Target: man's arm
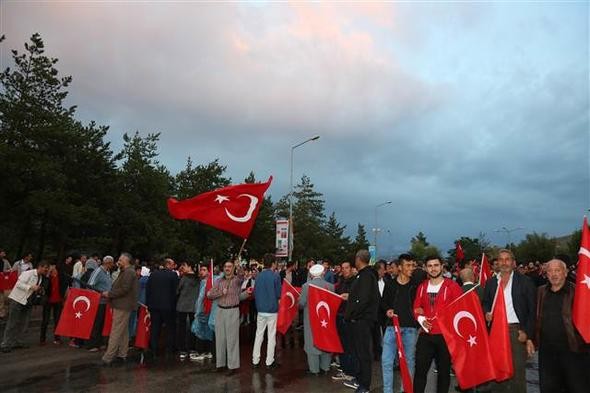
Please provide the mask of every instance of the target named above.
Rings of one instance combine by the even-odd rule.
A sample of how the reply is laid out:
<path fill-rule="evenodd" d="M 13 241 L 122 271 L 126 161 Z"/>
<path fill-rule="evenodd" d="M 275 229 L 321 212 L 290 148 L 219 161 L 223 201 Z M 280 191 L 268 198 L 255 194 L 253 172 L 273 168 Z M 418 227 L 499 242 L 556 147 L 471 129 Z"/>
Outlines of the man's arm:
<path fill-rule="evenodd" d="M 222 296 L 222 291 L 220 290 L 220 286 L 221 278 L 216 279 L 218 280 L 213 279 L 213 284 L 212 288 L 208 291 L 206 295 L 208 299 L 213 300 L 218 298 Z"/>

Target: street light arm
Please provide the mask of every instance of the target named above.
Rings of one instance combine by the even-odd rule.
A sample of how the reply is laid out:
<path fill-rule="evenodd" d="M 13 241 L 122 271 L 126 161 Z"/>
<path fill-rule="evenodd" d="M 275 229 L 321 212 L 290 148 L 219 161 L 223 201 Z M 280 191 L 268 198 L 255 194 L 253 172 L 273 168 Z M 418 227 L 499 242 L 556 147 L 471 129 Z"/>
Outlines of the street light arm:
<path fill-rule="evenodd" d="M 317 135 L 316 136 L 309 138 L 306 140 L 297 144 L 292 146 L 291 149 L 293 150 L 302 145 L 311 141 L 315 141 L 319 139 L 320 137 L 321 136 Z"/>

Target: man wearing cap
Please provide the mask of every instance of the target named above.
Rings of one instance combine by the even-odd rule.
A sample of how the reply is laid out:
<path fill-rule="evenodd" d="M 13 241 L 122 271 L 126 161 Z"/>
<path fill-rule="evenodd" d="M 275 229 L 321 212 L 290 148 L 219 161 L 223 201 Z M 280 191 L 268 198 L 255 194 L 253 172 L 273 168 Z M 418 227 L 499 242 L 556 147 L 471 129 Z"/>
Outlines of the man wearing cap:
<path fill-rule="evenodd" d="M 323 266 L 319 264 L 314 264 L 309 270 L 310 280 L 303 285 L 299 302 L 299 307 L 303 309 L 304 323 L 304 350 L 307 355 L 308 365 L 309 369 L 308 373 L 312 375 L 318 376 L 321 368 L 322 373 L 327 374 L 331 361 L 331 354 L 320 350 L 313 345 L 313 339 L 309 317 L 307 297 L 310 284 L 334 292 L 334 285 L 325 281 L 322 277 L 324 270 Z"/>

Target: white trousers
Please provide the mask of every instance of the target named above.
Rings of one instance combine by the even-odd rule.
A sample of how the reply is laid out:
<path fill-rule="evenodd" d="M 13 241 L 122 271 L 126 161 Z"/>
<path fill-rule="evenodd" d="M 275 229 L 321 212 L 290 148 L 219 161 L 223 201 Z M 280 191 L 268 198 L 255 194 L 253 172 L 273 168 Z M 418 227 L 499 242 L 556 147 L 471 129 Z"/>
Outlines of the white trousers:
<path fill-rule="evenodd" d="M 267 342 L 266 365 L 269 366 L 274 362 L 275 349 L 276 345 L 276 335 L 277 315 L 276 313 L 272 314 L 263 315 L 257 314 L 257 326 L 255 340 L 253 350 L 253 359 L 252 357 L 253 364 L 259 364 L 261 348 L 264 337 L 265 329 L 267 332 Z"/>

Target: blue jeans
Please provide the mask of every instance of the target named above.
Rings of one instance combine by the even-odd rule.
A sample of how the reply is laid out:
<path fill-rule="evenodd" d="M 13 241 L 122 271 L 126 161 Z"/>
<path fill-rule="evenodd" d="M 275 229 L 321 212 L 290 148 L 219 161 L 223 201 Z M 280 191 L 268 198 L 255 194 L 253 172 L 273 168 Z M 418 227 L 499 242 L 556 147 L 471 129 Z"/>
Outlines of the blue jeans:
<path fill-rule="evenodd" d="M 394 330 L 392 326 L 388 326 L 386 329 L 383 340 L 382 364 L 383 384 L 383 393 L 393 393 L 394 381 L 394 373 L 393 371 L 394 361 L 397 355 L 397 344 Z M 404 348 L 404 352 L 410 373 L 413 377 L 415 362 L 415 352 L 418 333 L 418 328 L 402 327 L 401 332 L 402 341 Z"/>

